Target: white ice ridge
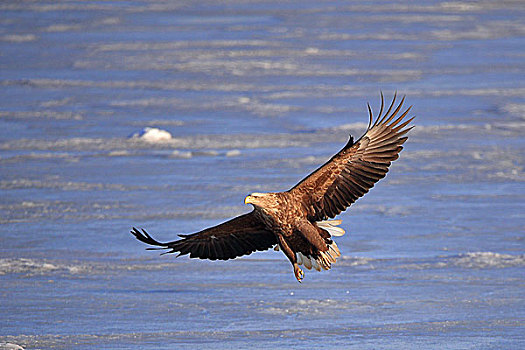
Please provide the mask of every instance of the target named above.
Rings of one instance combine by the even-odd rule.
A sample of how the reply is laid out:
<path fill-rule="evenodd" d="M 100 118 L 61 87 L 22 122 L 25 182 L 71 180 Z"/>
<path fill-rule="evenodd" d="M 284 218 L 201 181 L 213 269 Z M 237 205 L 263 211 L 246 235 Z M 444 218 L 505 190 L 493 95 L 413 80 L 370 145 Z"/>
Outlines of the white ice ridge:
<path fill-rule="evenodd" d="M 129 137 L 135 139 L 140 139 L 149 142 L 162 142 L 167 141 L 172 139 L 172 135 L 168 131 L 156 128 L 150 127 L 146 127 L 139 132 L 134 133 Z"/>
<path fill-rule="evenodd" d="M 471 253 L 462 254 L 454 259 L 453 263 L 454 265 L 466 268 L 496 268 L 517 267 L 525 265 L 525 255 L 517 255 L 503 254 L 492 252 L 469 252 Z"/>
<path fill-rule="evenodd" d="M 0 342 L 0 350 L 23 350 L 25 349 L 21 346 L 20 345 L 8 342 Z"/>

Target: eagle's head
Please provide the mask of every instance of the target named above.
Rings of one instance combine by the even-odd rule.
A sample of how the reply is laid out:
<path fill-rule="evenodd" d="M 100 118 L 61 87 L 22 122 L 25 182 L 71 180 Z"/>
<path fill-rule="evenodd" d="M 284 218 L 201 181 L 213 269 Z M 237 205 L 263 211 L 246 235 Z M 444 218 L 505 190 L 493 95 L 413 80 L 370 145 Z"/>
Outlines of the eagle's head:
<path fill-rule="evenodd" d="M 247 204 L 251 204 L 255 206 L 255 207 L 266 208 L 270 208 L 274 206 L 276 201 L 275 202 L 274 194 L 272 193 L 252 193 L 246 197 L 244 203 Z"/>

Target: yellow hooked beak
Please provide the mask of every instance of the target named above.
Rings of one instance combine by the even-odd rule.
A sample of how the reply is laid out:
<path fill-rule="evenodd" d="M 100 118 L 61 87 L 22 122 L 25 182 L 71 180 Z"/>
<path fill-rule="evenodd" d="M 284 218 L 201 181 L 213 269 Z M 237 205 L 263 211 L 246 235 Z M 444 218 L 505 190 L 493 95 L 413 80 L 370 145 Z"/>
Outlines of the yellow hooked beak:
<path fill-rule="evenodd" d="M 249 204 L 253 202 L 252 201 L 254 198 L 252 196 L 248 195 L 247 197 L 246 195 L 244 202 L 245 204 Z"/>

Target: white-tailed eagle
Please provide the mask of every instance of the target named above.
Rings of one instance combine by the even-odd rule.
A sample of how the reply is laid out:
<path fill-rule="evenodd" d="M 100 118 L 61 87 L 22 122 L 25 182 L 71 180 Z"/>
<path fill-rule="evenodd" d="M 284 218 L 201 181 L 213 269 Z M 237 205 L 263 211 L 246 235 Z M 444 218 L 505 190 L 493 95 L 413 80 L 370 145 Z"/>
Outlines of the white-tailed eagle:
<path fill-rule="evenodd" d="M 345 231 L 338 227 L 340 220 L 329 220 L 344 211 L 353 203 L 369 191 L 388 172 L 391 162 L 397 159 L 407 138 L 406 134 L 413 127 L 406 127 L 414 119 L 403 120 L 409 111 L 410 107 L 397 117 L 404 103 L 404 97 L 395 108 L 396 95 L 388 108 L 384 113 L 384 101 L 381 93 L 381 108 L 375 120 L 368 104 L 369 123 L 365 134 L 355 142 L 351 135 L 347 144 L 328 161 L 288 191 L 275 193 L 253 193 L 246 197 L 244 203 L 253 205 L 253 211 L 218 225 L 193 234 L 179 235 L 181 239 L 164 243 L 156 241 L 144 230 L 132 229 L 131 233 L 142 242 L 160 247 L 147 249 L 167 249 L 167 253 L 190 254 L 190 258 L 218 260 L 226 260 L 268 249 L 272 247 L 282 250 L 291 263 L 297 280 L 301 282 L 305 274 L 298 265 L 304 265 L 307 269 L 328 270 L 340 255 L 340 251 L 331 237 L 343 235 Z"/>

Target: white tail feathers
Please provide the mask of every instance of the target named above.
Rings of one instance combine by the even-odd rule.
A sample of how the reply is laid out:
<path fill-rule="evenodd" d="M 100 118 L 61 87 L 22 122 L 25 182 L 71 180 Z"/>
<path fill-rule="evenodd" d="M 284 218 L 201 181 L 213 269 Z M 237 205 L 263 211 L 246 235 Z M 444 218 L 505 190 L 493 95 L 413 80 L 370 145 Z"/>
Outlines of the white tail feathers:
<path fill-rule="evenodd" d="M 345 231 L 341 228 L 336 226 L 341 225 L 342 221 L 343 220 L 327 220 L 325 221 L 320 221 L 316 222 L 317 226 L 328 231 L 330 235 L 335 236 L 341 236 L 345 234 Z"/>
<path fill-rule="evenodd" d="M 329 247 L 329 251 L 331 255 L 335 258 L 337 258 L 341 256 L 340 250 L 339 249 L 335 241 L 333 241 L 331 245 Z"/>
<path fill-rule="evenodd" d="M 331 243 L 328 250 L 324 252 L 320 252 L 318 257 L 314 258 L 310 255 L 306 256 L 300 252 L 296 253 L 297 263 L 300 265 L 304 265 L 306 269 L 311 269 L 312 267 L 318 271 L 324 270 L 328 270 L 331 268 L 331 264 L 335 263 L 337 258 L 341 256 L 340 251 L 335 242 Z"/>

